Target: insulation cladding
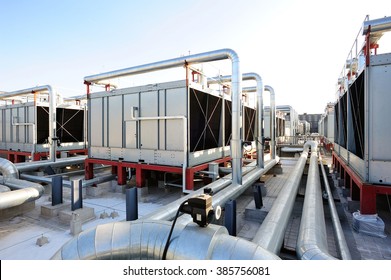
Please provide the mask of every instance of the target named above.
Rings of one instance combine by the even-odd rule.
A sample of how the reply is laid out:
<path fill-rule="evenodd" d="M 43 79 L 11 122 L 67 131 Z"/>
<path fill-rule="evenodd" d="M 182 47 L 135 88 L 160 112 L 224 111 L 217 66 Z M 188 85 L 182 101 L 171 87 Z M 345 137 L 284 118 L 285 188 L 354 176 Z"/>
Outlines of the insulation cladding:
<path fill-rule="evenodd" d="M 193 166 L 230 156 L 231 124 L 231 102 L 228 95 L 222 96 L 208 88 L 196 83 L 187 84 L 185 80 L 181 80 L 150 85 L 141 86 L 94 93 L 89 95 L 89 117 L 88 130 L 89 140 L 89 158 L 171 166 Z M 254 121 L 251 112 L 256 110 L 245 107 L 248 121 L 244 122 L 248 132 L 247 138 L 253 141 Z"/>

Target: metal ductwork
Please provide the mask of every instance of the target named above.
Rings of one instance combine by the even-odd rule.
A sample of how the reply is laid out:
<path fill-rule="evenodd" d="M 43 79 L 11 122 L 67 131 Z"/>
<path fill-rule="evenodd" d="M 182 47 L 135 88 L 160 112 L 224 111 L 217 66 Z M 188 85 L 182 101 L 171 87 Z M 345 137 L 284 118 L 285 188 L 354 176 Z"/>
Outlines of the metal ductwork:
<path fill-rule="evenodd" d="M 2 174 L 3 184 L 11 189 L 17 189 L 13 191 L 5 192 L 0 193 L 0 210 L 21 205 L 27 202 L 33 201 L 39 198 L 43 195 L 44 191 L 44 187 L 38 184 L 18 179 L 18 173 L 16 167 L 9 161 L 0 157 L 0 171 Z"/>
<path fill-rule="evenodd" d="M 40 92 L 47 92 L 49 96 L 49 137 L 48 141 L 50 144 L 50 161 L 56 161 L 56 147 L 57 143 L 55 143 L 56 139 L 57 139 L 56 134 L 56 95 L 51 86 L 49 85 L 45 85 L 11 92 L 2 93 L 0 96 L 2 99 L 6 98 L 10 98 L 22 95 L 39 93 Z"/>
<path fill-rule="evenodd" d="M 192 64 L 210 62 L 219 60 L 230 59 L 232 63 L 232 130 L 231 153 L 233 169 L 232 178 L 234 183 L 240 185 L 242 182 L 242 175 L 241 171 L 242 161 L 242 153 L 240 133 L 241 121 L 240 109 L 241 97 L 241 80 L 240 63 L 239 58 L 236 52 L 230 49 L 223 49 L 181 57 L 132 67 L 94 75 L 88 76 L 84 78 L 86 84 L 98 83 L 104 80 L 133 75 L 140 74 L 183 66 L 186 66 Z"/>
<path fill-rule="evenodd" d="M 171 226 L 171 222 L 163 221 L 159 221 L 141 220 L 143 221 L 123 222 L 119 222 L 99 225 L 95 228 L 84 231 L 64 245 L 52 258 L 56 260 L 62 259 L 71 260 L 89 260 L 93 259 L 114 260 L 162 260 L 164 250 Z M 239 238 L 228 235 L 228 231 L 223 227 L 215 225 L 210 225 L 207 227 L 200 227 L 194 223 L 186 225 L 176 225 L 173 232 L 167 252 L 166 260 L 249 260 L 253 259 L 262 260 L 277 260 L 279 258 L 253 243 Z"/>
<path fill-rule="evenodd" d="M 310 143 L 306 142 L 300 157 L 294 169 L 285 183 L 273 204 L 272 207 L 262 223 L 255 236 L 252 241 L 257 244 L 273 253 L 278 254 L 280 251 L 284 238 L 286 229 L 291 215 L 305 165 L 307 161 Z"/>
<path fill-rule="evenodd" d="M 296 253 L 298 257 L 303 260 L 337 260 L 328 253 L 327 236 L 326 229 L 323 206 L 322 193 L 319 173 L 318 158 L 316 149 L 311 148 L 311 153 L 310 162 L 307 180 L 305 196 L 301 221 L 298 238 L 296 246 Z"/>

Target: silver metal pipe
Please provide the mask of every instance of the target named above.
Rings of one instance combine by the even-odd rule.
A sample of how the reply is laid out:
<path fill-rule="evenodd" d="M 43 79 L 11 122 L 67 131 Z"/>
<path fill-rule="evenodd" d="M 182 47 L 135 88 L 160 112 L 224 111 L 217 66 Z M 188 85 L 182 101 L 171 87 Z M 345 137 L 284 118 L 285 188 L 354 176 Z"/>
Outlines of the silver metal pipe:
<path fill-rule="evenodd" d="M 240 185 L 242 180 L 241 167 L 242 154 L 240 134 L 241 120 L 240 110 L 241 96 L 241 80 L 240 63 L 239 58 L 236 52 L 230 49 L 223 49 L 176 58 L 132 67 L 94 75 L 84 77 L 85 83 L 97 83 L 103 80 L 127 76 L 161 70 L 177 67 L 190 65 L 191 64 L 208 62 L 227 59 L 230 59 L 232 63 L 232 129 L 231 152 L 233 171 L 232 177 L 234 182 Z"/>
<path fill-rule="evenodd" d="M 319 158 L 324 185 L 327 193 L 328 198 L 328 202 L 331 215 L 332 223 L 336 240 L 336 242 L 337 248 L 343 260 L 351 260 L 351 256 L 343 231 L 339 218 L 330 187 L 329 183 L 328 182 L 327 177 L 324 166 L 323 167 L 322 158 L 320 154 L 319 153 Z"/>
<path fill-rule="evenodd" d="M 47 92 L 49 96 L 49 137 L 48 141 L 50 145 L 50 160 L 54 162 L 56 159 L 56 147 L 57 143 L 54 142 L 56 138 L 56 95 L 51 86 L 49 85 L 45 85 L 11 92 L 2 93 L 0 96 L 0 99 L 14 97 L 22 95 L 38 93 L 39 92 Z"/>
<path fill-rule="evenodd" d="M 216 194 L 213 195 L 212 205 L 215 209 L 218 206 L 223 206 L 230 200 L 234 200 L 247 190 L 248 187 L 252 186 L 255 181 L 259 180 L 260 177 L 268 171 L 274 166 L 276 165 L 279 160 L 279 158 L 275 159 L 272 159 L 265 164 L 264 168 L 257 167 L 251 171 L 243 177 L 243 184 L 239 186 L 231 185 L 225 188 Z M 178 223 L 186 224 L 191 221 L 191 217 L 187 215 L 183 215 L 178 219 Z"/>
<path fill-rule="evenodd" d="M 180 205 L 190 197 L 203 194 L 205 188 L 209 188 L 216 194 L 225 188 L 232 184 L 232 174 L 229 174 L 211 183 L 204 187 L 199 189 L 168 204 L 163 206 L 156 210 L 142 217 L 142 219 L 155 220 L 172 220 L 175 216 L 178 209 Z M 250 172 L 256 168 L 256 163 L 252 162 L 242 168 L 242 174 L 244 175 Z"/>
<path fill-rule="evenodd" d="M 271 137 L 270 146 L 271 158 L 275 159 L 276 153 L 276 109 L 275 94 L 274 90 L 271 86 L 267 85 L 265 85 L 265 91 L 268 91 L 270 94 L 270 129 Z"/>
<path fill-rule="evenodd" d="M 53 256 L 51 259 L 60 260 L 89 260 L 93 259 L 116 260 L 161 260 L 171 226 L 171 222 L 161 221 L 143 221 L 123 222 L 119 222 L 100 225 L 96 227 L 82 232 L 67 243 L 57 252 Z M 166 260 L 248 260 L 252 259 L 263 260 L 278 260 L 278 257 L 268 252 L 261 247 L 248 241 L 234 237 L 228 235 L 228 231 L 224 227 L 213 225 L 204 228 L 192 223 L 188 225 L 175 225 L 166 256 Z"/>
<path fill-rule="evenodd" d="M 305 165 L 308 157 L 309 145 L 305 145 L 304 149 L 294 168 L 277 197 L 272 206 L 257 232 L 252 241 L 271 252 L 278 254 L 280 251 L 284 238 L 286 229 L 291 215 Z"/>
<path fill-rule="evenodd" d="M 257 130 L 256 140 L 257 164 L 259 168 L 264 168 L 264 158 L 263 135 L 264 137 L 263 130 L 263 114 L 264 110 L 263 105 L 263 89 L 264 91 L 263 82 L 261 76 L 256 73 L 245 73 L 241 76 L 243 81 L 252 80 L 256 80 L 256 94 L 257 92 L 256 101 L 257 99 L 256 106 L 256 132 Z"/>
<path fill-rule="evenodd" d="M 113 174 L 108 174 L 110 175 L 104 175 L 92 178 L 93 179 L 86 180 L 82 179 L 82 187 L 86 187 L 105 182 L 113 180 L 117 177 Z M 52 182 L 52 178 L 50 177 L 39 176 L 27 174 L 22 174 L 19 176 L 23 179 L 35 182 L 51 184 Z M 71 181 L 67 180 L 63 180 L 63 186 L 67 187 L 71 187 L 72 183 Z"/>
<path fill-rule="evenodd" d="M 53 167 L 60 167 L 79 164 L 83 164 L 85 160 L 88 157 L 83 155 L 84 156 L 79 156 L 64 158 L 59 159 L 55 162 L 48 160 L 37 161 L 29 162 L 18 163 L 14 164 L 17 170 L 22 173 L 23 172 L 36 170 L 40 168 L 43 168 L 48 166 Z"/>
<path fill-rule="evenodd" d="M 296 253 L 298 257 L 303 260 L 335 260 L 337 259 L 328 253 L 327 237 L 322 198 L 322 193 L 319 174 L 318 160 L 317 151 L 311 148 L 311 153 L 310 162 L 307 180 L 306 189 L 303 208 L 298 238 L 296 246 Z"/>
<path fill-rule="evenodd" d="M 18 190 L 8 192 L 0 193 L 0 210 L 7 209 L 11 207 L 18 206 L 24 203 L 36 200 L 42 196 L 44 192 L 44 187 L 38 184 L 18 179 L 18 173 L 16 168 L 13 163 L 5 159 L 0 158 L 0 171 L 3 175 L 1 179 L 3 184 L 11 189 L 16 189 Z"/>
<path fill-rule="evenodd" d="M 364 21 L 363 26 L 363 35 L 366 35 L 368 32 L 370 26 L 370 31 L 371 33 L 384 32 L 391 30 L 391 17 L 383 17 L 385 18 L 381 18 L 372 20 Z"/>

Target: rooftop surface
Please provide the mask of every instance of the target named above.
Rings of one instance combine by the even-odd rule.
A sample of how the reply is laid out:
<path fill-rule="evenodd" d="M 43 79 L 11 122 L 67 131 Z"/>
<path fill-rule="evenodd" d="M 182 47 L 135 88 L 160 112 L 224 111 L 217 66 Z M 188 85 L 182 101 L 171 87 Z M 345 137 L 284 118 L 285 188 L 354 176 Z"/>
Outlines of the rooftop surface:
<path fill-rule="evenodd" d="M 41 214 L 41 206 L 50 205 L 51 194 L 47 193 L 36 201 L 34 209 L 23 214 L 0 221 L 0 260 L 48 260 L 69 240 L 74 237 L 71 233 L 69 222 L 62 221 L 57 217 L 46 217 Z M 337 175 L 330 173 L 329 177 L 335 202 L 341 223 L 350 252 L 353 260 L 391 260 L 391 215 L 387 197 L 379 198 L 378 215 L 385 222 L 384 237 L 371 236 L 353 229 L 353 211 L 344 194 L 343 188 L 338 186 Z M 262 220 L 266 215 L 295 165 L 298 159 L 285 157 L 280 159 L 282 170 L 281 174 L 272 173 L 264 175 L 262 179 L 265 183 L 266 191 L 263 198 L 262 216 L 255 218 L 249 214 L 249 209 L 254 208 L 253 196 L 250 190 L 237 199 L 237 236 L 250 240 L 253 238 Z M 94 197 L 86 192 L 83 199 L 83 207 L 93 209 L 95 217 L 82 224 L 82 231 L 101 224 L 126 220 L 126 208 L 125 195 L 122 188 L 113 181 L 99 186 L 103 191 Z M 304 174 L 285 236 L 283 248 L 280 256 L 284 259 L 296 259 L 295 249 L 300 222 L 304 195 L 306 174 Z M 182 196 L 181 189 L 175 187 L 163 188 L 155 186 L 148 189 L 149 194 L 139 198 L 139 218 Z M 324 199 L 324 204 L 328 241 L 329 253 L 337 258 L 340 258 L 337 251 L 327 201 Z M 69 194 L 64 192 L 64 204 L 69 202 Z M 46 238 L 48 242 L 38 243 Z"/>

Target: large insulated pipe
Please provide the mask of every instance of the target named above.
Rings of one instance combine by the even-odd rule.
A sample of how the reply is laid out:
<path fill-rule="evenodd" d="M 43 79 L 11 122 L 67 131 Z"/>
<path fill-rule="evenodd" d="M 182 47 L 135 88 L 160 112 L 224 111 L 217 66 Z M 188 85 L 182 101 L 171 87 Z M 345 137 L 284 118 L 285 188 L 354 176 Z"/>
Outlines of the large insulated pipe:
<path fill-rule="evenodd" d="M 333 228 L 336 239 L 336 242 L 337 248 L 343 260 L 351 260 L 351 256 L 343 231 L 337 211 L 334 201 L 334 200 L 327 177 L 324 166 L 323 167 L 322 158 L 319 154 L 319 158 L 323 180 L 326 192 L 327 192 L 329 208 L 330 210 Z"/>
<path fill-rule="evenodd" d="M 6 209 L 24 204 L 24 203 L 36 200 L 42 196 L 44 192 L 44 187 L 38 184 L 18 179 L 18 173 L 16 168 L 13 163 L 5 159 L 0 158 L 0 171 L 3 175 L 2 177 L 4 185 L 12 189 L 18 189 L 13 191 L 0 193 L 0 210 Z"/>
<path fill-rule="evenodd" d="M 321 186 L 319 174 L 318 158 L 316 150 L 311 149 L 310 165 L 309 166 L 305 195 L 301 220 L 296 247 L 296 253 L 298 257 L 303 260 L 335 260 L 337 259 L 328 253 L 327 235 L 324 215 Z"/>
<path fill-rule="evenodd" d="M 109 260 L 161 260 L 172 223 L 167 221 L 143 220 L 128 222 L 119 222 L 99 225 L 95 228 L 85 230 L 65 244 L 59 251 L 55 253 L 52 259 L 57 260 L 90 260 L 94 259 Z M 228 231 L 223 227 L 215 225 L 211 225 L 203 228 L 193 223 L 186 225 L 176 225 L 172 234 L 166 256 L 167 260 L 277 260 L 280 258 L 268 252 L 261 247 L 246 240 L 228 235 Z"/>
<path fill-rule="evenodd" d="M 241 121 L 240 109 L 241 97 L 241 80 L 240 63 L 239 58 L 236 52 L 230 49 L 222 49 L 209 52 L 180 57 L 172 59 L 132 67 L 94 75 L 84 77 L 86 84 L 97 83 L 103 80 L 127 76 L 178 67 L 197 63 L 201 63 L 227 59 L 230 59 L 232 63 L 232 129 L 231 152 L 233 170 L 232 177 L 234 183 L 240 185 L 242 181 L 241 167 L 242 163 L 242 154 L 240 133 Z"/>
<path fill-rule="evenodd" d="M 249 73 L 242 73 L 242 81 L 252 80 L 256 81 L 256 85 L 255 89 L 256 95 L 256 111 L 257 115 L 256 120 L 257 120 L 256 124 L 256 132 L 257 130 L 256 141 L 257 163 L 258 167 L 263 168 L 264 164 L 264 155 L 263 150 L 264 152 L 263 141 L 263 110 L 264 112 L 263 105 L 263 84 L 262 79 L 260 75 L 256 73 L 251 72 Z M 231 82 L 233 76 L 221 76 L 208 79 L 208 83 L 219 83 Z"/>
<path fill-rule="evenodd" d="M 273 253 L 277 254 L 280 252 L 283 242 L 286 230 L 293 208 L 300 183 L 307 160 L 309 151 L 309 147 L 311 147 L 311 151 L 317 150 L 317 143 L 313 141 L 307 141 L 303 147 L 303 151 L 294 168 L 277 197 L 272 206 L 257 232 L 252 241 Z"/>
<path fill-rule="evenodd" d="M 50 144 L 50 161 L 56 161 L 56 144 L 57 146 L 56 139 L 57 139 L 56 134 L 56 95 L 51 86 L 49 85 L 45 85 L 11 92 L 1 93 L 0 98 L 9 98 L 17 96 L 36 93 L 41 92 L 47 92 L 49 96 L 49 137 L 48 141 Z"/>

